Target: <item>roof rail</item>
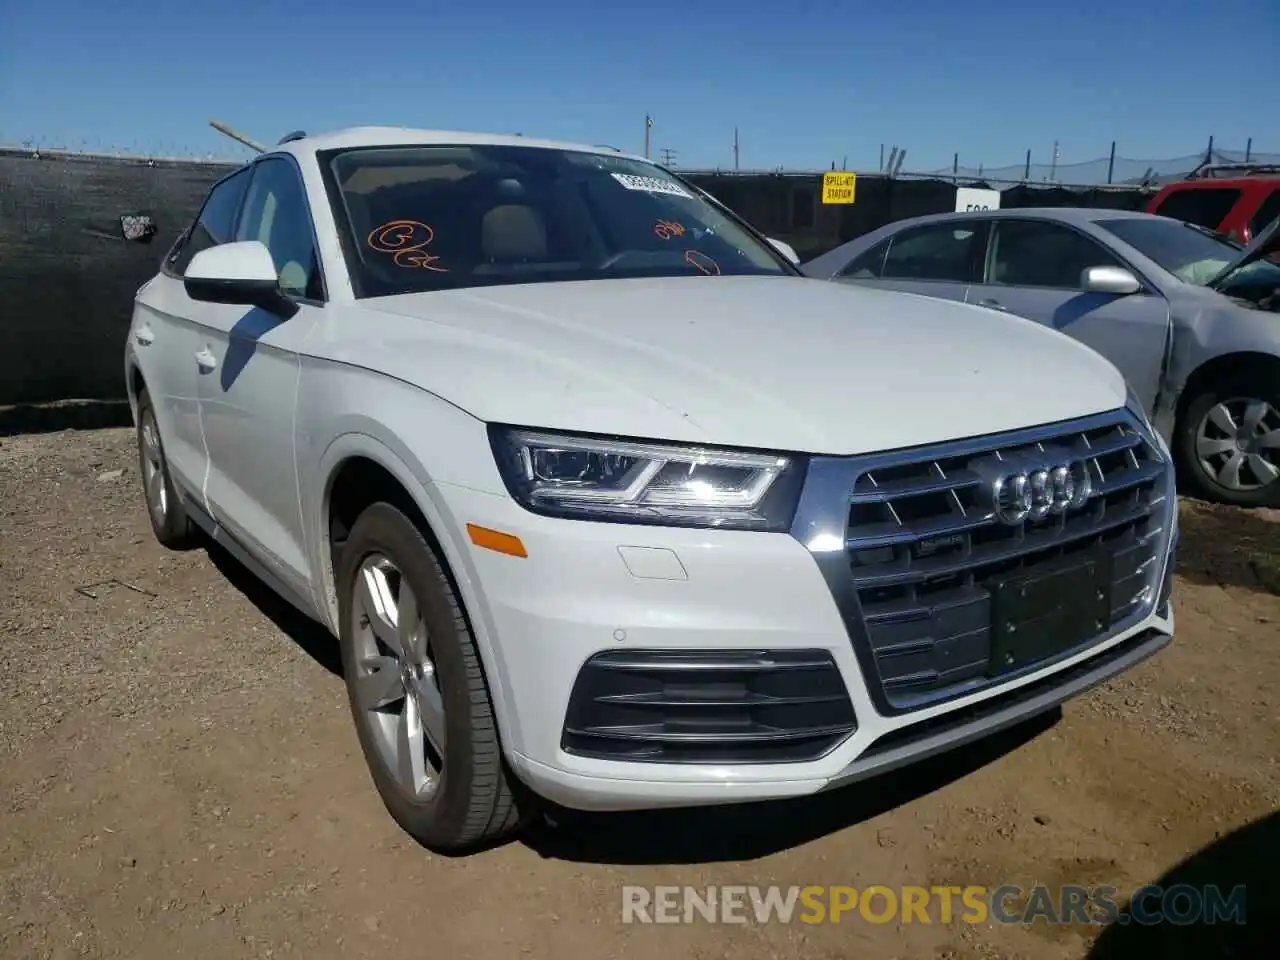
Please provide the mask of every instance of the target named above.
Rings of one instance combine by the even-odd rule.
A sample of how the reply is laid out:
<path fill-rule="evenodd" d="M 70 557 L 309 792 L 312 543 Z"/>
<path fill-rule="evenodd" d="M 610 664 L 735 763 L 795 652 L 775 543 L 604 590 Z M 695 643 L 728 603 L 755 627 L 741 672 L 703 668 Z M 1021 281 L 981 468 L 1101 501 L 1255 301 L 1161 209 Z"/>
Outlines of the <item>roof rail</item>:
<path fill-rule="evenodd" d="M 282 145 L 286 143 L 302 139 L 308 135 L 303 131 L 298 129 L 287 134 L 278 141 L 277 145 Z"/>
<path fill-rule="evenodd" d="M 1187 179 L 1206 179 L 1220 177 L 1260 175 L 1275 175 L 1280 174 L 1280 164 L 1272 163 L 1233 162 L 1229 163 L 1203 163 L 1187 175 Z"/>

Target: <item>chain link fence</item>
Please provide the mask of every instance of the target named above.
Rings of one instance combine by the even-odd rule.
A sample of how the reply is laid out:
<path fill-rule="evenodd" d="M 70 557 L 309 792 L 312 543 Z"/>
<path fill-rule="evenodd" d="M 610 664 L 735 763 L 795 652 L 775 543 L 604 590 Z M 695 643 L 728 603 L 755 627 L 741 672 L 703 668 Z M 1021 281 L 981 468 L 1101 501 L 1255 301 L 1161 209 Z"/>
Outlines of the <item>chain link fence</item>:
<path fill-rule="evenodd" d="M 957 162 L 951 167 L 900 175 L 940 177 L 948 179 L 983 180 L 994 183 L 1041 183 L 1062 186 L 1084 186 L 1138 184 L 1144 183 L 1155 184 L 1181 179 L 1205 163 L 1228 164 L 1251 163 L 1265 165 L 1280 165 L 1280 153 L 1257 151 L 1250 144 L 1239 150 L 1213 147 L 1193 154 L 1161 159 L 1141 159 L 1115 155 L 1077 162 L 1031 162 L 1030 156 L 1020 164 L 992 167 L 981 165 L 976 167 L 961 165 Z"/>

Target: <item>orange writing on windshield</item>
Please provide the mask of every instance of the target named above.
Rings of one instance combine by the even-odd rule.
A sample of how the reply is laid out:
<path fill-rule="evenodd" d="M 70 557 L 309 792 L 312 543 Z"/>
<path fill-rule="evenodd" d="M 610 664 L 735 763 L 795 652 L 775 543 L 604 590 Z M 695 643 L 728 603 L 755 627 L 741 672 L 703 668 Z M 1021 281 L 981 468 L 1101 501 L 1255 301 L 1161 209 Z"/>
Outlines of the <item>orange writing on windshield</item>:
<path fill-rule="evenodd" d="M 688 250 L 684 256 L 686 262 L 708 276 L 720 276 L 720 269 L 718 263 L 708 255 L 697 250 Z"/>
<path fill-rule="evenodd" d="M 659 219 L 654 226 L 654 232 L 660 239 L 667 240 L 684 235 L 686 231 L 682 224 L 678 222 Z"/>
<path fill-rule="evenodd" d="M 434 240 L 434 231 L 427 224 L 411 220 L 393 220 L 376 228 L 368 234 L 367 243 L 370 248 L 379 252 L 391 254 L 393 262 L 400 267 L 425 269 L 437 272 L 448 272 L 447 268 L 438 265 L 440 257 L 427 253 L 425 248 Z"/>

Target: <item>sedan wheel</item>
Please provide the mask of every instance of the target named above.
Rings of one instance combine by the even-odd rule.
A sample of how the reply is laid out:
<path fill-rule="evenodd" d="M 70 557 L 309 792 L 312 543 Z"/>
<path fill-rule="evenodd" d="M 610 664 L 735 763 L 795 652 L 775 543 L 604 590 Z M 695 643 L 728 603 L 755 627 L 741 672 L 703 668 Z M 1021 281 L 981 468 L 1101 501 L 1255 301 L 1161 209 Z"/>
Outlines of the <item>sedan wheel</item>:
<path fill-rule="evenodd" d="M 1208 499 L 1239 506 L 1280 506 L 1280 397 L 1267 396 L 1267 391 L 1242 390 L 1237 387 L 1208 390 L 1193 399 L 1184 410 L 1178 430 L 1177 450 L 1184 479 L 1201 495 Z"/>
<path fill-rule="evenodd" d="M 1198 425 L 1196 435 L 1196 452 L 1203 470 L 1226 489 L 1245 492 L 1261 489 L 1280 479 L 1280 412 L 1268 402 L 1259 399 L 1231 398 L 1215 405 L 1206 412 Z"/>
<path fill-rule="evenodd" d="M 393 562 L 379 553 L 364 560 L 355 579 L 352 632 L 357 673 L 354 682 L 362 719 L 388 771 L 410 798 L 425 799 L 435 791 L 444 767 L 446 733 L 445 710 L 431 654 L 430 641 L 414 592 Z"/>

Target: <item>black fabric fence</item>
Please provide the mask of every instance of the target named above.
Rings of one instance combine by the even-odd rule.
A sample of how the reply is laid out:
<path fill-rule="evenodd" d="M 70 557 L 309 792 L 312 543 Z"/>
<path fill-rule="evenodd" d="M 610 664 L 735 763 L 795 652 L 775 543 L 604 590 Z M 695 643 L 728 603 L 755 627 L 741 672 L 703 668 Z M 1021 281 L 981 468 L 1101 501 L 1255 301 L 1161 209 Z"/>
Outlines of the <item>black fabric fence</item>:
<path fill-rule="evenodd" d="M 0 151 L 0 405 L 74 399 L 119 399 L 124 397 L 123 349 L 135 290 L 156 272 L 163 255 L 195 215 L 211 183 L 232 169 L 226 165 L 62 155 L 34 156 L 29 153 Z"/>
<path fill-rule="evenodd" d="M 853 205 L 821 205 L 821 176 L 709 174 L 688 177 L 768 235 L 789 242 L 805 261 L 849 240 L 900 219 L 955 210 L 956 184 L 948 180 L 922 179 L 891 179 L 879 176 L 859 176 Z M 1001 191 L 1000 208 L 1077 206 L 1140 210 L 1152 195 L 1139 189 L 1047 188 L 1020 185 Z M 987 187 L 983 182 L 962 182 L 960 186 Z"/>
<path fill-rule="evenodd" d="M 74 399 L 117 400 L 124 398 L 123 350 L 134 293 L 153 274 L 177 235 L 194 217 L 210 185 L 233 168 L 223 164 L 0 150 L 0 406 Z M 945 181 L 861 177 L 853 206 L 822 206 L 821 175 L 746 176 L 702 175 L 693 179 L 770 236 L 790 242 L 804 260 L 893 220 L 955 208 L 955 185 Z M 1146 197 L 1138 191 L 1082 191 L 1017 187 L 1003 192 L 1001 206 L 1070 205 L 1140 208 Z"/>

